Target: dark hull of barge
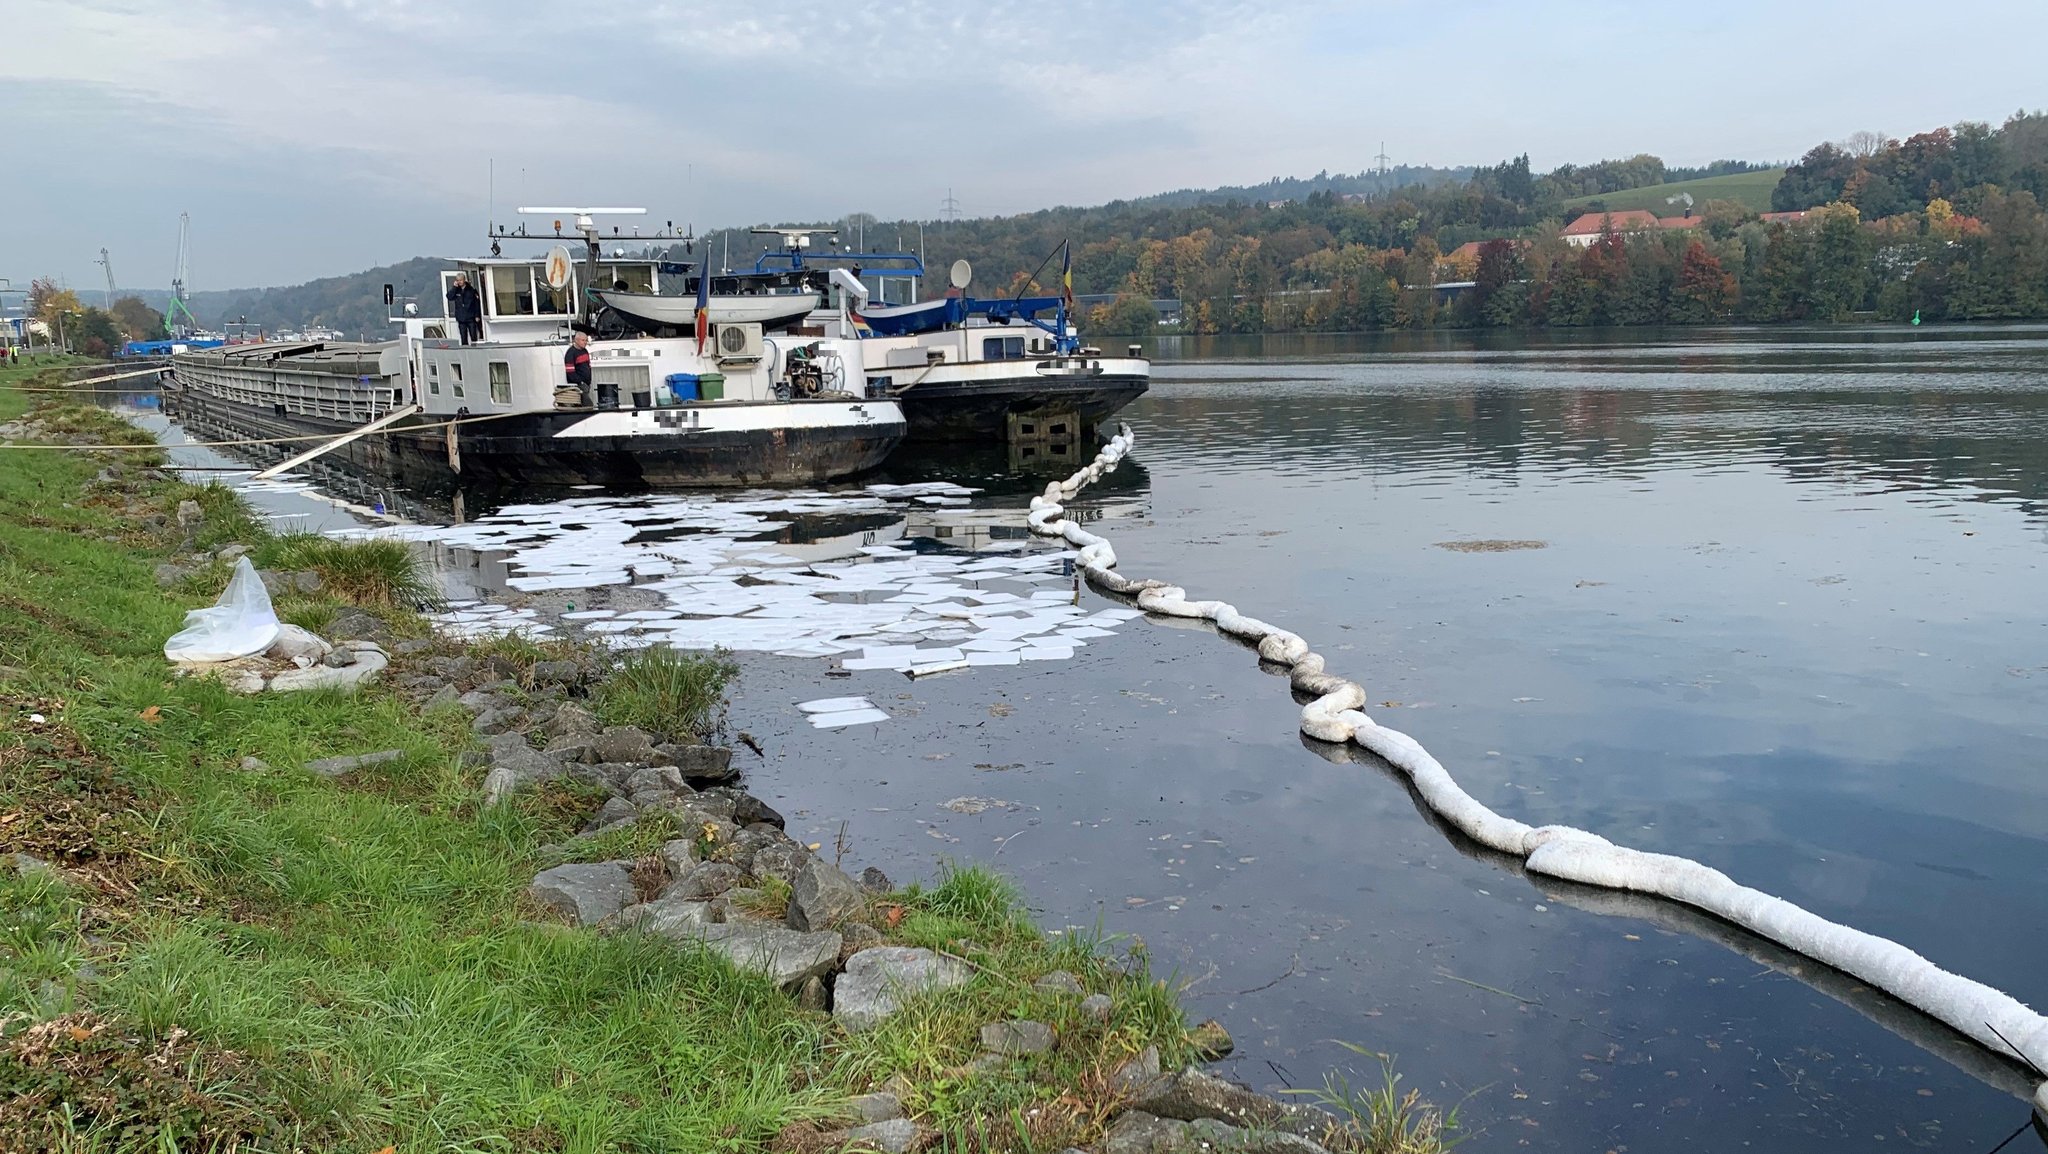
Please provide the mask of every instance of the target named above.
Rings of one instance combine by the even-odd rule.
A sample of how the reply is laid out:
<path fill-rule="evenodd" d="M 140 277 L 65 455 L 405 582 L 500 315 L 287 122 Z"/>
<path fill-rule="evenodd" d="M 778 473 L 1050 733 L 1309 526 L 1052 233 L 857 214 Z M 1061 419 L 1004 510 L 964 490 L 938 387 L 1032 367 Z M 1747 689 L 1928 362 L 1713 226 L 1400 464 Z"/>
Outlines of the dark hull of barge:
<path fill-rule="evenodd" d="M 911 385 L 896 395 L 908 424 L 908 440 L 916 442 L 974 442 L 998 444 L 1021 437 L 1037 438 L 1088 434 L 1147 391 L 1149 376 L 1136 374 L 1106 374 L 1063 381 L 1036 376 L 968 382 L 930 382 Z M 1069 421 L 1077 428 L 1020 432 L 1012 421 L 1028 424 Z"/>
<path fill-rule="evenodd" d="M 452 455 L 446 427 L 413 428 L 440 421 L 426 414 L 332 450 L 324 459 L 345 462 L 365 472 L 438 489 L 460 481 L 545 485 L 592 484 L 621 487 L 736 487 L 819 484 L 865 472 L 879 465 L 905 436 L 903 421 L 877 421 L 859 426 L 728 431 L 698 430 L 671 434 L 559 438 L 554 434 L 593 415 L 587 410 L 522 415 L 458 426 Z M 249 405 L 168 381 L 163 394 L 166 411 L 257 438 L 340 436 L 358 427 L 348 423 Z M 281 447 L 289 454 L 318 443 L 305 441 Z"/>

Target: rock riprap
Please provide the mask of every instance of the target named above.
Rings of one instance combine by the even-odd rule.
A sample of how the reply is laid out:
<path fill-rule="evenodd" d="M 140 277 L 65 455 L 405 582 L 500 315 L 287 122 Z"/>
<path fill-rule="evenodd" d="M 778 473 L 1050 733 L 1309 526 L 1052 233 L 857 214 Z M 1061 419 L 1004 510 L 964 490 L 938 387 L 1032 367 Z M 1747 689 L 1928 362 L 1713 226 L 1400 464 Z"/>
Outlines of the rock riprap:
<path fill-rule="evenodd" d="M 876 947 L 852 955 L 834 988 L 833 1015 L 845 1029 L 856 1032 L 873 1028 L 897 1012 L 904 1001 L 914 996 L 967 984 L 973 974 L 969 966 L 928 949 L 908 947 Z"/>

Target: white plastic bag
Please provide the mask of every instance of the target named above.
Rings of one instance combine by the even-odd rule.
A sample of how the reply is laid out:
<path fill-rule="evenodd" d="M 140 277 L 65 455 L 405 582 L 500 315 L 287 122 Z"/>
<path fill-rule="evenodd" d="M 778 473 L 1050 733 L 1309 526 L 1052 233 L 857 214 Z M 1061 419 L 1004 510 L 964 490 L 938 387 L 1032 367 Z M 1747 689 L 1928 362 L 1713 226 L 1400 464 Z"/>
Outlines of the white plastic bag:
<path fill-rule="evenodd" d="M 220 662 L 264 652 L 277 640 L 281 627 L 266 589 L 246 555 L 238 559 L 232 579 L 214 607 L 188 611 L 184 629 L 165 642 L 165 655 L 170 661 L 192 663 Z"/>

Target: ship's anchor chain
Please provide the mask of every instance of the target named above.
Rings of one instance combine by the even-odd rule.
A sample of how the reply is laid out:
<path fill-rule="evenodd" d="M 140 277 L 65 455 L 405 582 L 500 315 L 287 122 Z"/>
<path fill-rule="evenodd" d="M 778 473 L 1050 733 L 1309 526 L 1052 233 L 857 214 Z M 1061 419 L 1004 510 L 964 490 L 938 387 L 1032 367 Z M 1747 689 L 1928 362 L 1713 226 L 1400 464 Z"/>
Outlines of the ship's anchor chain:
<path fill-rule="evenodd" d="M 1077 550 L 1075 565 L 1092 586 L 1131 599 L 1148 614 L 1212 621 L 1219 631 L 1255 644 L 1261 662 L 1287 668 L 1290 687 L 1311 699 L 1302 709 L 1301 732 L 1321 742 L 1355 742 L 1405 774 L 1424 803 L 1467 837 L 1489 848 L 1524 860 L 1528 871 L 1586 885 L 1650 894 L 1702 910 L 1842 971 L 1937 1019 L 1996 1054 L 2025 1064 L 2041 1081 L 2032 1099 L 2035 1109 L 2048 1117 L 2048 1019 L 2009 995 L 1936 966 L 1897 942 L 1840 925 L 1775 896 L 1740 885 L 1719 871 L 1687 858 L 1633 850 L 1581 829 L 1555 825 L 1536 827 L 1494 812 L 1464 791 L 1440 763 L 1409 735 L 1381 725 L 1362 711 L 1367 696 L 1361 685 L 1326 671 L 1324 659 L 1296 634 L 1239 613 L 1234 606 L 1218 600 L 1190 600 L 1183 589 L 1159 580 L 1130 578 L 1116 572 L 1117 557 L 1109 542 L 1066 517 L 1062 503 L 1116 467 L 1133 445 L 1134 435 L 1124 424 L 1090 463 L 1031 500 L 1028 520 L 1032 533 L 1061 538 Z"/>

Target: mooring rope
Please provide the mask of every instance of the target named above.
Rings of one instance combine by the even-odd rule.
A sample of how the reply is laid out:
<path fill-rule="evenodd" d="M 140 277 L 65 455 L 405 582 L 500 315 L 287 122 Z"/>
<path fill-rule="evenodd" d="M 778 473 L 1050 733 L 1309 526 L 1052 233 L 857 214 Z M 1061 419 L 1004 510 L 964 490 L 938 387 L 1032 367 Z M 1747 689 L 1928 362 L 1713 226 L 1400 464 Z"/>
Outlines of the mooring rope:
<path fill-rule="evenodd" d="M 101 389 L 86 387 L 134 377 L 160 374 L 167 370 L 164 366 L 159 366 L 84 379 L 62 386 L 36 386 L 0 385 L 0 391 L 32 393 L 104 393 L 125 394 L 140 391 L 134 388 L 120 389 Z"/>
<path fill-rule="evenodd" d="M 69 450 L 92 451 L 125 450 L 157 450 L 187 448 L 214 448 L 289 444 L 331 440 L 348 435 L 344 432 L 297 436 L 210 441 L 189 441 L 172 444 L 156 443 L 80 445 L 43 442 L 0 441 L 0 450 Z M 376 433 L 425 431 L 497 420 L 526 414 L 508 412 L 381 429 Z"/>
<path fill-rule="evenodd" d="M 1494 812 L 1464 791 L 1439 762 L 1409 735 L 1380 725 L 1362 711 L 1367 696 L 1359 684 L 1325 671 L 1325 660 L 1294 633 L 1241 614 L 1232 605 L 1216 600 L 1189 600 L 1184 589 L 1156 580 L 1134 580 L 1116 572 L 1117 558 L 1109 542 L 1065 517 L 1062 503 L 1118 465 L 1135 439 L 1125 424 L 1089 464 L 1032 499 L 1028 521 L 1033 533 L 1062 538 L 1077 549 L 1076 566 L 1092 586 L 1131 598 L 1148 614 L 1209 620 L 1222 632 L 1255 643 L 1260 660 L 1288 668 L 1291 688 L 1313 698 L 1302 710 L 1301 732 L 1321 742 L 1355 742 L 1401 771 L 1430 808 L 1474 842 L 1523 860 L 1528 871 L 1596 887 L 1646 893 L 1699 909 L 1842 971 L 1939 1020 L 1994 1053 L 2022 1062 L 2040 1079 L 2032 1104 L 2048 1117 L 2048 1019 L 2009 995 L 1936 966 L 1896 942 L 1837 924 L 1777 897 L 1738 884 L 1719 871 L 1687 858 L 1630 849 L 1578 828 L 1556 825 L 1536 827 Z"/>

